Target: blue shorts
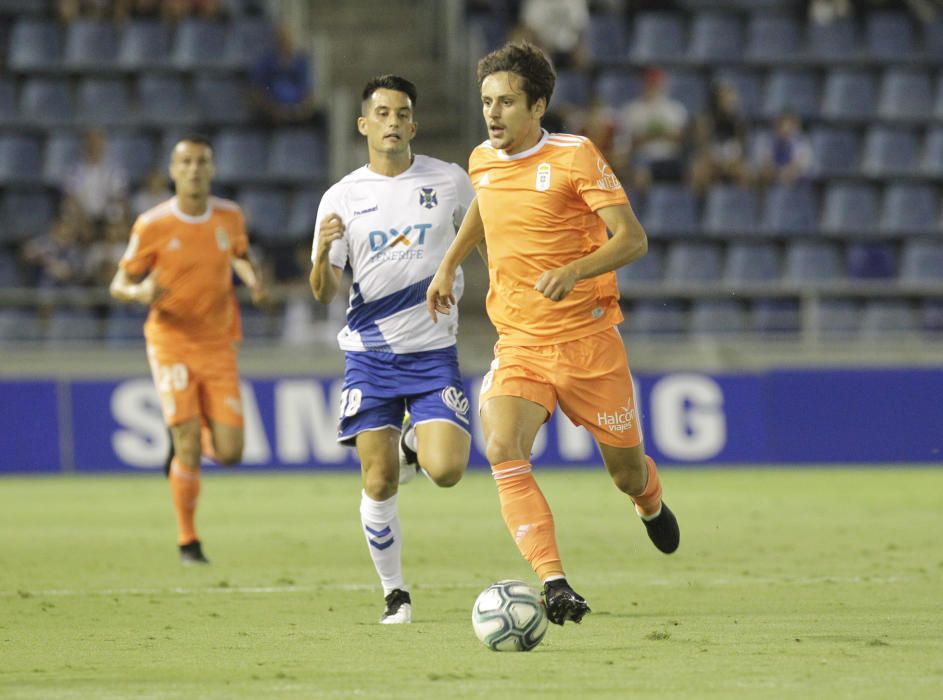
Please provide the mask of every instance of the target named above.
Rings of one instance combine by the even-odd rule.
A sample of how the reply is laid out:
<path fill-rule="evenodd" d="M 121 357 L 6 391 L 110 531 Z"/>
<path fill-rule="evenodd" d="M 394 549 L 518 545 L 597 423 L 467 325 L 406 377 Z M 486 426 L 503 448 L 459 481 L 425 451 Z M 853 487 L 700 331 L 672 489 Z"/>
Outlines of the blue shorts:
<path fill-rule="evenodd" d="M 345 378 L 341 399 L 338 440 L 341 444 L 353 445 L 357 433 L 386 428 L 401 429 L 405 411 L 408 409 L 413 425 L 438 420 L 448 421 L 469 433 L 469 404 L 459 371 L 457 348 L 453 347 L 418 353 L 398 354 L 383 352 L 350 352 L 346 354 Z"/>

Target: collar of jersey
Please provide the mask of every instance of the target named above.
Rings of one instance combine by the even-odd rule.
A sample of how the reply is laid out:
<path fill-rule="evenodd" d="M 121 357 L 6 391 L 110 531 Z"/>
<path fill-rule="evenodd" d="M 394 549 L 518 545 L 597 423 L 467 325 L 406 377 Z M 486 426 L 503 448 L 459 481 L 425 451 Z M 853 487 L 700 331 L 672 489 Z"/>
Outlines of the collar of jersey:
<path fill-rule="evenodd" d="M 175 195 L 171 200 L 171 207 L 175 216 L 186 223 L 203 223 L 209 220 L 213 210 L 211 199 L 208 198 L 205 212 L 198 216 L 189 215 L 183 212 L 179 206 L 177 197 Z"/>
<path fill-rule="evenodd" d="M 526 158 L 542 149 L 547 140 L 549 135 L 546 129 L 541 129 L 542 135 L 540 139 L 535 145 L 528 149 L 519 153 L 509 155 L 504 150 L 498 149 L 496 152 L 499 159 L 506 160 L 516 160 Z"/>

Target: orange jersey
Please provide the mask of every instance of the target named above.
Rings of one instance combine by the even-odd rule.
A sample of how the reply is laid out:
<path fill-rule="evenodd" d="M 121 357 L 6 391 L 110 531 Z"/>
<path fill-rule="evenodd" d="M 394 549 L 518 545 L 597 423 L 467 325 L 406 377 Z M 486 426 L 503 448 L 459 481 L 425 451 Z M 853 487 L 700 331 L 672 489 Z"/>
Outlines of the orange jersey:
<path fill-rule="evenodd" d="M 546 133 L 533 148 L 511 156 L 484 142 L 471 153 L 468 172 L 475 188 L 487 244 L 490 285 L 487 297 L 487 311 L 504 345 L 541 345 L 564 342 L 598 333 L 622 321 L 616 277 L 614 271 L 578 282 L 564 300 L 553 302 L 534 288 L 540 274 L 588 255 L 607 242 L 606 225 L 594 212 L 605 207 L 627 204 L 628 200 L 622 186 L 597 148 L 586 137 Z"/>
<path fill-rule="evenodd" d="M 165 291 L 152 305 L 144 330 L 147 342 L 160 345 L 190 346 L 235 341 L 241 338 L 238 306 L 234 300 L 232 258 L 244 255 L 248 247 L 243 214 L 235 202 L 210 196 L 206 213 L 195 217 L 181 212 L 174 197 L 140 215 L 133 226 L 127 250 L 120 264 L 130 276 L 139 277 L 158 269 L 157 286 Z"/>

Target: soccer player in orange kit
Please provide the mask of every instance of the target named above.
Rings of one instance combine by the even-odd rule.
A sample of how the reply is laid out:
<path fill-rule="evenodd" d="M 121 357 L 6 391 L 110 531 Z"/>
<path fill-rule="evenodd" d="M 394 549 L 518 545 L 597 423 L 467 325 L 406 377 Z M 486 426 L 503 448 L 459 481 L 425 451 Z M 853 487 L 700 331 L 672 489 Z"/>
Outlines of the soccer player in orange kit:
<path fill-rule="evenodd" d="M 542 581 L 548 616 L 553 623 L 579 622 L 591 608 L 568 584 L 557 546 L 553 515 L 531 472 L 530 455 L 537 432 L 558 405 L 573 422 L 591 431 L 615 485 L 630 497 L 654 545 L 665 554 L 675 552 L 681 539 L 677 519 L 661 499 L 662 487 L 655 463 L 645 454 L 625 349 L 616 325 L 622 321 L 615 270 L 647 253 L 647 238 L 609 164 L 590 140 L 579 136 L 546 132 L 541 126 L 556 80 L 550 63 L 539 49 L 527 43 L 508 45 L 484 57 L 478 64 L 478 79 L 489 138 L 471 153 L 468 170 L 477 195 L 427 291 L 427 306 L 434 320 L 456 303 L 452 288 L 455 269 L 484 237 L 487 244 L 490 285 L 485 305 L 498 334 L 494 360 L 483 381 L 479 403 L 488 458 L 497 485 L 503 517 L 520 551 Z"/>
<path fill-rule="evenodd" d="M 254 303 L 262 302 L 267 294 L 257 269 L 248 256 L 248 244 L 243 215 L 237 203 L 210 195 L 210 185 L 215 172 L 211 143 L 206 138 L 195 135 L 182 138 L 172 150 L 169 171 L 177 195 L 141 214 L 133 226 L 126 251 L 109 289 L 114 298 L 151 306 L 144 328 L 148 358 L 165 420 L 170 430 L 173 450 L 168 475 L 177 518 L 180 559 L 185 564 L 208 564 L 195 528 L 195 515 L 200 489 L 201 453 L 226 466 L 240 462 L 243 449 L 243 416 L 237 364 L 237 345 L 241 338 L 238 306 L 233 292 L 232 271 L 249 287 Z"/>

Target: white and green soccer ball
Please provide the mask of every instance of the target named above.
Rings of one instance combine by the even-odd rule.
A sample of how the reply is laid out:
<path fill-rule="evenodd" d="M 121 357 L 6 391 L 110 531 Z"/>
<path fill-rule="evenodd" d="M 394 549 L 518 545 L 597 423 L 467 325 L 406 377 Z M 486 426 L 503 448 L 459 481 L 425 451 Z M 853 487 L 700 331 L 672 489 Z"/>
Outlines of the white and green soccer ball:
<path fill-rule="evenodd" d="M 495 651 L 528 651 L 540 644 L 549 625 L 544 604 L 538 592 L 525 582 L 517 580 L 503 580 L 493 584 L 481 592 L 475 601 L 472 612 L 472 626 L 477 637 L 486 646 Z"/>

